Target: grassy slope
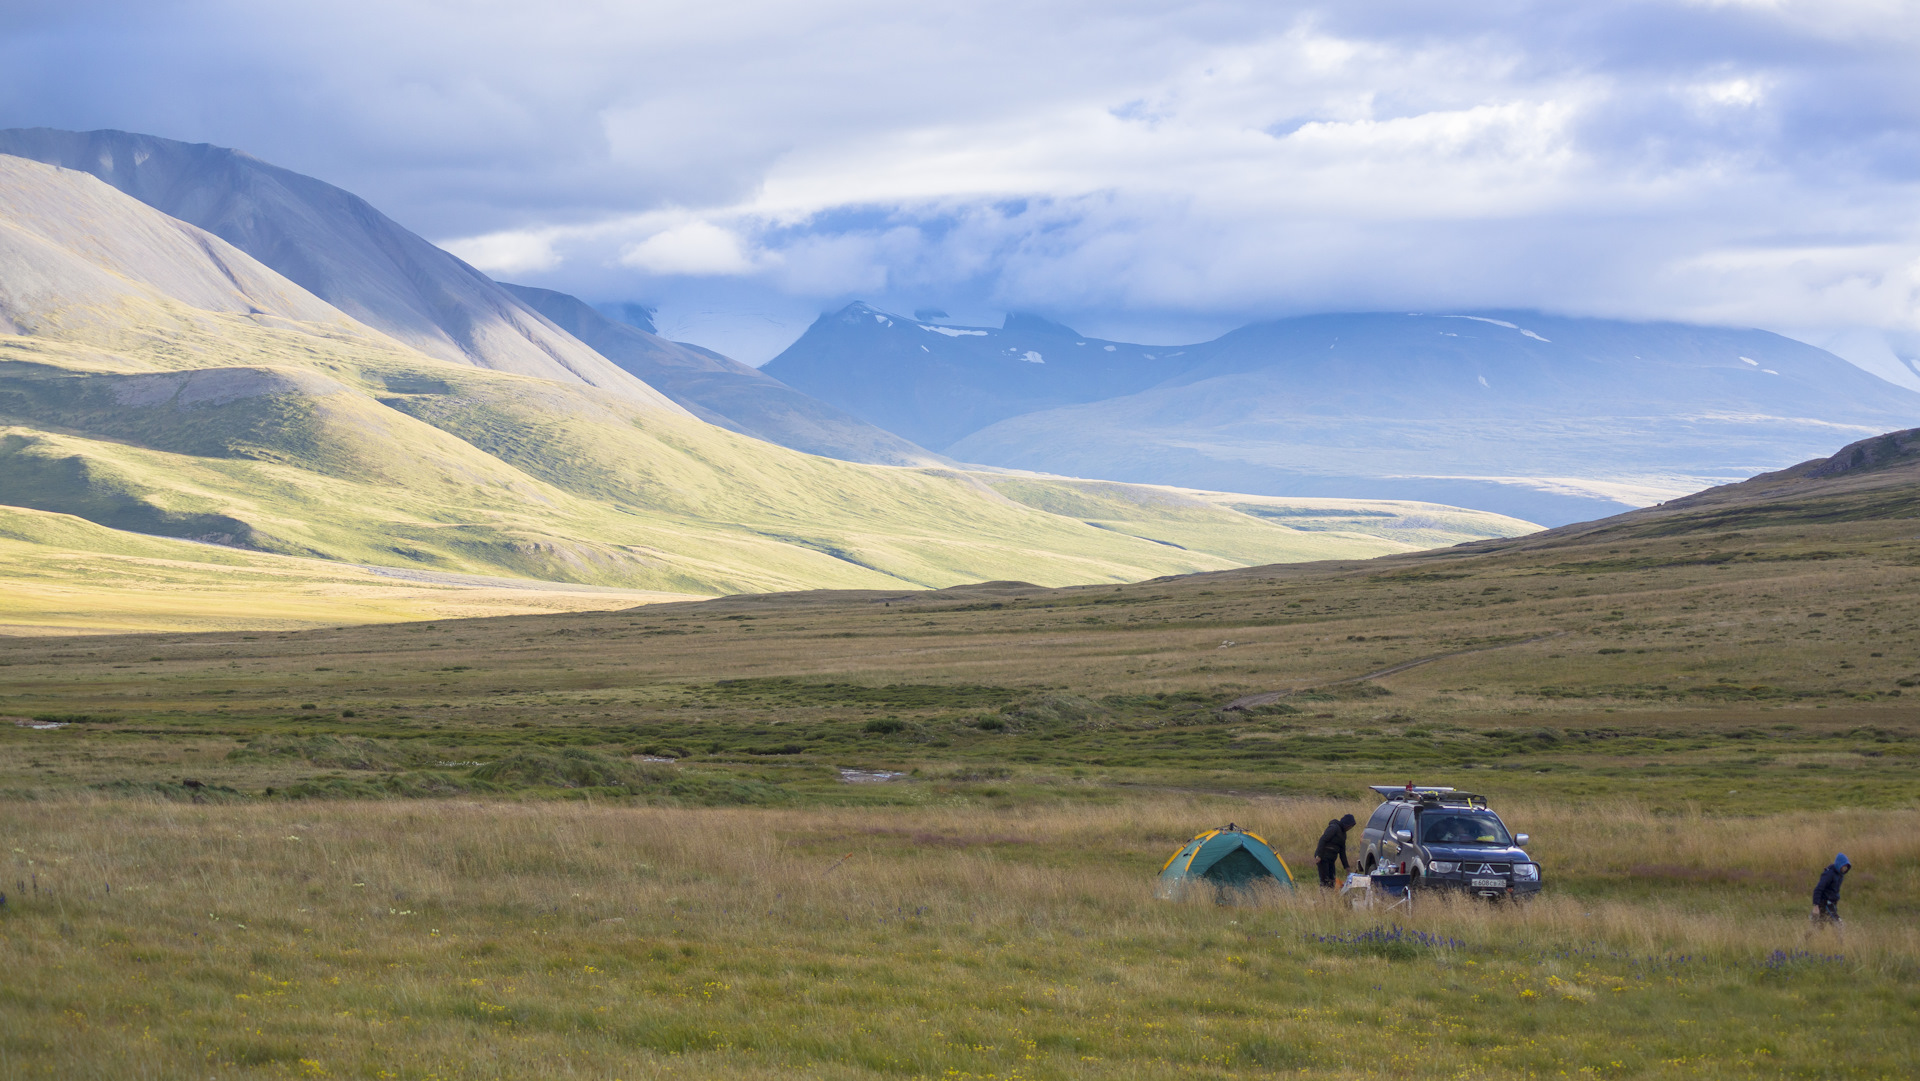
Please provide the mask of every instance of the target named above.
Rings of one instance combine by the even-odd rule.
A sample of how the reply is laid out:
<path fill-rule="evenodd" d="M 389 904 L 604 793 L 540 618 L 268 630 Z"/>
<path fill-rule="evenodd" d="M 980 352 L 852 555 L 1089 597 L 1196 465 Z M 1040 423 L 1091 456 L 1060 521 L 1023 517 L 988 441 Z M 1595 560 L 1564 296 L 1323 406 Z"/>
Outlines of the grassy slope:
<path fill-rule="evenodd" d="M 1098 528 L 1003 498 L 963 473 L 858 466 L 800 455 L 679 418 L 630 412 L 576 388 L 440 365 L 346 336 L 323 338 L 231 320 L 195 335 L 184 318 L 166 338 L 119 337 L 113 353 L 32 338 L 1 342 L 0 388 L 15 423 L 0 431 L 7 501 L 143 532 L 237 540 L 269 551 L 338 560 L 695 593 L 821 586 L 940 585 L 977 578 L 1021 578 L 1047 583 L 1115 581 L 1303 556 L 1374 553 L 1397 546 L 1364 537 L 1328 539 L 1205 507 L 1206 525 L 1115 499 Z M 149 387 L 191 366 L 205 379 L 245 382 L 292 370 L 285 392 L 175 408 Z M 160 403 L 129 408 L 126 398 Z"/>
<path fill-rule="evenodd" d="M 1127 537 L 1161 528 L 1157 517 L 1116 530 L 1033 510 L 952 471 L 870 468 L 800 455 L 674 416 L 643 412 L 583 389 L 431 362 L 380 341 L 327 328 L 259 325 L 250 319 L 186 311 L 155 300 L 112 319 L 74 319 L 73 342 L 19 337 L 0 343 L 0 406 L 13 422 L 0 437 L 6 501 L 150 533 L 237 539 L 268 551 L 332 559 L 684 592 L 725 592 L 817 586 L 942 585 L 971 579 L 1020 578 L 1046 583 L 1126 580 L 1299 555 L 1299 533 L 1231 514 L 1231 543 L 1175 546 Z M 190 369 L 203 384 L 286 382 L 274 392 L 230 393 L 182 408 L 167 392 Z M 167 331 L 145 335 L 129 327 L 135 316 Z M 1369 554 L 1382 546 L 1356 538 L 1350 550 Z"/>
<path fill-rule="evenodd" d="M 1441 547 L 1484 538 L 1512 536 L 1536 529 L 1529 523 L 1487 512 L 1406 501 L 1283 498 L 1043 476 L 979 474 L 996 491 L 1027 505 L 1119 532 L 1253 564 L 1367 557 Z"/>
<path fill-rule="evenodd" d="M 8 881 L 38 881 L 0 916 L 0 965 L 26 975 L 0 992 L 0 1067 L 22 1074 L 172 1075 L 215 1063 L 229 1076 L 740 1076 L 1257 1077 L 1310 1065 L 1335 1076 L 1901 1077 L 1914 1053 L 1920 735 L 1909 704 L 1920 683 L 1920 545 L 1911 528 L 1920 469 L 1898 464 L 1821 481 L 1779 477 L 1596 526 L 1462 550 L 1055 591 L 1011 586 L 747 597 L 648 609 L 274 635 L 186 634 L 13 641 L 0 659 L 0 713 L 88 717 L 53 731 L 0 726 Z M 1525 910 L 1427 905 L 1410 914 L 1348 912 L 1306 892 L 1237 910 L 1151 901 L 1150 875 L 1187 834 L 1232 819 L 1268 835 L 1299 871 L 1326 818 L 1367 806 L 1361 785 L 1409 778 L 1487 791 L 1547 868 L 1549 895 Z M 1815 871 L 1837 848 L 1853 855 L 1845 936 L 1808 936 L 1803 913 Z M 1395 923 L 1448 941 L 1327 941 Z M 837 784 L 835 766 L 912 771 L 894 784 Z M 1289 687 L 1266 711 L 1219 713 L 1229 699 Z M 1401 662 L 1452 653 L 1393 675 L 1353 680 Z M 458 800 L 337 802 L 382 793 Z"/>
<path fill-rule="evenodd" d="M 620 608 L 685 597 L 681 595 L 585 586 L 553 586 L 510 579 L 401 579 L 353 565 L 226 548 L 110 530 L 76 517 L 0 506 L 0 562 L 6 566 L 7 589 L 0 593 L 0 634 L 23 635 L 219 629 L 261 631 L 336 625 Z"/>

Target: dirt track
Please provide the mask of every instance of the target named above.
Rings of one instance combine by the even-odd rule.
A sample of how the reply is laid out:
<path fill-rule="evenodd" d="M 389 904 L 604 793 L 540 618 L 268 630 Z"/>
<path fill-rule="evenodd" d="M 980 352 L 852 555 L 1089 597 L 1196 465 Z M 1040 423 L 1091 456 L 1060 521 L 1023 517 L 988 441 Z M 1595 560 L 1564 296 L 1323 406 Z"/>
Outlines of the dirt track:
<path fill-rule="evenodd" d="M 1383 669 L 1358 676 L 1320 682 L 1283 690 L 1257 693 L 1236 699 L 1222 707 L 1223 711 L 1244 710 L 1271 704 L 1293 694 L 1325 687 L 1386 677 L 1435 661 L 1540 642 L 1564 635 L 1566 631 L 1555 631 L 1550 633 L 1506 643 L 1438 654 L 1400 663 Z"/>

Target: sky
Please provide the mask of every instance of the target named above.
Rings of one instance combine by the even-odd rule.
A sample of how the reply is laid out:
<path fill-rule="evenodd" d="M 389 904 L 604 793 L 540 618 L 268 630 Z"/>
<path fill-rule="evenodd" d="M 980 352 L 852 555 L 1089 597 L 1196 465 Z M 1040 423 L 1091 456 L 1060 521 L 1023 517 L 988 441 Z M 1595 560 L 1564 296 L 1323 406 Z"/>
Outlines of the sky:
<path fill-rule="evenodd" d="M 1585 0 L 1343 3 L 972 0 L 965 4 L 725 0 L 326 0 L 0 0 L 0 126 L 107 127 L 230 146 L 345 187 L 499 279 L 562 289 L 592 301 L 653 304 L 663 332 L 762 363 L 820 314 L 856 298 L 897 311 L 942 310 L 952 321 L 996 325 L 1006 311 L 1033 311 L 1107 338 L 1163 343 L 1201 340 L 1251 320 L 1317 311 L 1536 308 L 1564 314 L 1764 326 L 1826 345 L 1869 367 L 1920 355 L 1920 0 Z"/>

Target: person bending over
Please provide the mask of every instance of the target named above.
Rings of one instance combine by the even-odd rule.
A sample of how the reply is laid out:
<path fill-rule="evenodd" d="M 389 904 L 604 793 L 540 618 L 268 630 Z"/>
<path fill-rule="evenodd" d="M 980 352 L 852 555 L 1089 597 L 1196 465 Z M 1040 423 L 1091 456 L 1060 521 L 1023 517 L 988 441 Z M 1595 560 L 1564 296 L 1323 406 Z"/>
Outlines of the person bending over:
<path fill-rule="evenodd" d="M 1346 849 L 1347 832 L 1356 822 L 1354 815 L 1348 814 L 1330 821 L 1318 842 L 1315 852 L 1321 886 L 1331 888 L 1335 885 L 1334 862 L 1338 860 L 1343 870 L 1350 870 Z"/>

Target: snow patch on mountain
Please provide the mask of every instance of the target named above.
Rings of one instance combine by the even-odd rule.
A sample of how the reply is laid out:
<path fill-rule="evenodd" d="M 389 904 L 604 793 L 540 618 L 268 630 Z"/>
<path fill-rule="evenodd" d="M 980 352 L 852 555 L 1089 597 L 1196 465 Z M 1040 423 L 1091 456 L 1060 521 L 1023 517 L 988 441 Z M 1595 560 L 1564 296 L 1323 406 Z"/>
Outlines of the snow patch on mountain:
<path fill-rule="evenodd" d="M 1544 337 L 1532 330 L 1524 328 L 1512 322 L 1488 317 L 1465 315 L 1446 315 L 1441 318 L 1464 319 L 1478 321 L 1517 331 L 1524 336 L 1532 339 L 1551 344 L 1551 340 Z"/>

